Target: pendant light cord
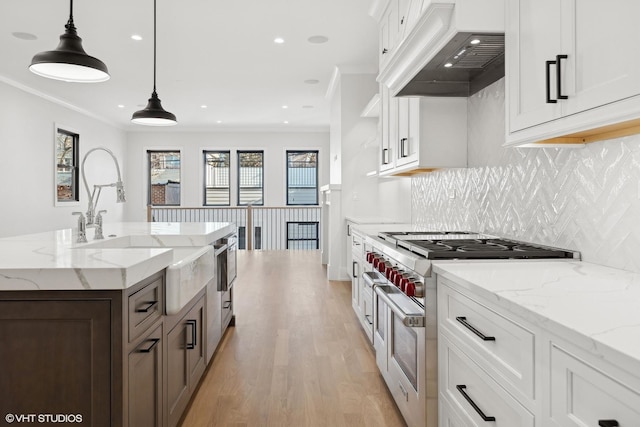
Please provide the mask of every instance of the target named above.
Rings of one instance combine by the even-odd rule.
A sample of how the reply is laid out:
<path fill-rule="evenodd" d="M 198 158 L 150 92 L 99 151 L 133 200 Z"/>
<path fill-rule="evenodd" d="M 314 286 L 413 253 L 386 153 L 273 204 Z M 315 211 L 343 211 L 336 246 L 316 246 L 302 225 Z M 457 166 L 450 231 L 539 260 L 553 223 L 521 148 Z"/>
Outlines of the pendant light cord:
<path fill-rule="evenodd" d="M 154 0 L 154 66 L 153 73 L 154 71 L 153 86 L 153 93 L 157 95 L 156 90 L 156 0 Z"/>
<path fill-rule="evenodd" d="M 73 0 L 70 0 L 70 13 L 68 21 L 65 27 L 68 31 L 72 31 L 75 32 L 76 30 L 73 19 Z"/>

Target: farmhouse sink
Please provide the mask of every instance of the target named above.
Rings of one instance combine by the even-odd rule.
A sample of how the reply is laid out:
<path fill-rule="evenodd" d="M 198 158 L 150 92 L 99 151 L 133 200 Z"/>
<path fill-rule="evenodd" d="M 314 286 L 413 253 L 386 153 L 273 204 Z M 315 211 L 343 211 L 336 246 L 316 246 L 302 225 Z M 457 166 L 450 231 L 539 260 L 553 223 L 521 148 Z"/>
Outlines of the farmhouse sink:
<path fill-rule="evenodd" d="M 215 270 L 215 256 L 211 245 L 201 246 L 170 247 L 155 245 L 150 240 L 143 241 L 126 236 L 91 243 L 77 247 L 77 249 L 121 249 L 134 248 L 173 249 L 173 260 L 166 270 L 166 314 L 172 314 L 178 313 L 208 282 L 214 278 Z"/>

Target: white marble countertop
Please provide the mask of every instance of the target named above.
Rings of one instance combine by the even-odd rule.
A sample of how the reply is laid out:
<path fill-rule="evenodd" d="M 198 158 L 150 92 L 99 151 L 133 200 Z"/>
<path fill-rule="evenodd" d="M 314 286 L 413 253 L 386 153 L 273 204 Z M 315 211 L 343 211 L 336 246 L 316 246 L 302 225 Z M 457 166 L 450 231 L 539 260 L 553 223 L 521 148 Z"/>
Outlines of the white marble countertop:
<path fill-rule="evenodd" d="M 167 267 L 173 260 L 171 247 L 194 246 L 204 246 L 234 231 L 236 225 L 229 223 L 180 223 L 127 222 L 104 224 L 104 240 L 92 240 L 94 229 L 87 229 L 88 243 L 76 243 L 77 235 L 75 229 L 65 229 L 33 234 L 0 238 L 0 291 L 17 290 L 42 290 L 125 289 L 145 278 Z"/>
<path fill-rule="evenodd" d="M 520 261 L 516 260 L 474 261 L 457 261 L 433 261 L 433 271 L 492 301 L 534 324 L 575 342 L 597 356 L 636 374 L 640 366 L 640 274 L 579 261 Z"/>

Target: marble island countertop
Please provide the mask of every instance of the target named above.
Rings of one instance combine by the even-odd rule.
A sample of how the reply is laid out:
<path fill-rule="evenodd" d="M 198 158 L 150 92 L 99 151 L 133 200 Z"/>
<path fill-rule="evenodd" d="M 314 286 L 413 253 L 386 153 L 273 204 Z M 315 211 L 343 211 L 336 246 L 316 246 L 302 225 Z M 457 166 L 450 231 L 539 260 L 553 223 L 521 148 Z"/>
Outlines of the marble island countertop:
<path fill-rule="evenodd" d="M 42 290 L 125 289 L 145 278 L 167 267 L 173 260 L 172 247 L 202 247 L 234 231 L 236 227 L 230 223 L 172 223 L 125 222 L 105 224 L 103 231 L 105 240 L 92 240 L 94 231 L 91 227 L 87 229 L 87 243 L 77 243 L 77 233 L 75 229 L 65 229 L 0 239 L 0 291 L 19 290 Z"/>
<path fill-rule="evenodd" d="M 596 355 L 614 364 L 634 371 L 640 367 L 640 274 L 579 261 L 521 261 L 513 260 L 483 261 L 438 261 L 433 264 L 433 272 L 456 282 L 462 289 L 466 288 L 490 301 L 494 302 L 536 325 L 561 336 L 567 337 Z"/>

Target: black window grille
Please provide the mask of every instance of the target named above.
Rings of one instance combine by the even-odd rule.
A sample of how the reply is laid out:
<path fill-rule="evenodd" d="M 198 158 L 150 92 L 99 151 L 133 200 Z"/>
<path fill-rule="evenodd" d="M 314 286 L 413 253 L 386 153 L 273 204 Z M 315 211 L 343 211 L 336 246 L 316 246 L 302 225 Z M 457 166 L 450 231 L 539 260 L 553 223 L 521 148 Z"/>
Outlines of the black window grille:
<path fill-rule="evenodd" d="M 264 151 L 238 151 L 238 206 L 245 206 L 250 204 L 255 205 L 264 205 L 264 188 L 263 184 L 264 180 Z"/>
<path fill-rule="evenodd" d="M 204 200 L 203 205 L 208 206 L 230 206 L 230 151 L 203 151 L 205 168 L 204 177 Z"/>
<path fill-rule="evenodd" d="M 319 249 L 319 222 L 287 222 L 286 239 L 286 249 Z"/>
<path fill-rule="evenodd" d="M 180 155 L 180 151 L 148 151 L 148 173 L 149 171 L 148 203 L 157 206 L 179 206 L 181 197 L 180 176 L 181 166 Z"/>
<path fill-rule="evenodd" d="M 78 169 L 79 135 L 69 131 L 58 128 L 56 134 L 56 202 L 62 203 L 67 202 L 79 202 L 79 176 Z"/>
<path fill-rule="evenodd" d="M 318 205 L 318 151 L 287 151 L 287 205 Z"/>

